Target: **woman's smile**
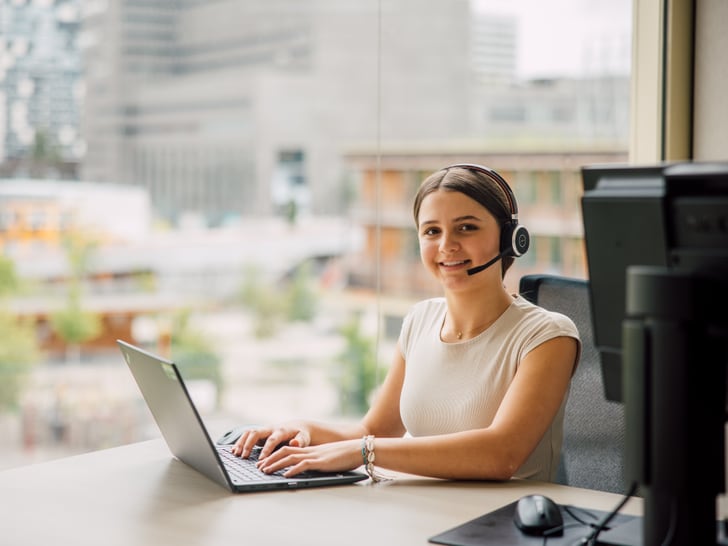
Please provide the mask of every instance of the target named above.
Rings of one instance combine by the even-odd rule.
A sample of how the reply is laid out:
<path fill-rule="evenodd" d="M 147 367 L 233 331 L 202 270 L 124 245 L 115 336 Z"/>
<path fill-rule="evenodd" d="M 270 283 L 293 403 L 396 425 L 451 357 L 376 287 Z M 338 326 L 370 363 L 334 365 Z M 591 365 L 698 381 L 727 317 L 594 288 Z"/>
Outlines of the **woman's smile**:
<path fill-rule="evenodd" d="M 460 269 L 471 264 L 471 260 L 463 260 L 455 261 L 449 260 L 451 261 L 443 261 L 439 262 L 440 267 L 449 270 L 455 270 Z"/>

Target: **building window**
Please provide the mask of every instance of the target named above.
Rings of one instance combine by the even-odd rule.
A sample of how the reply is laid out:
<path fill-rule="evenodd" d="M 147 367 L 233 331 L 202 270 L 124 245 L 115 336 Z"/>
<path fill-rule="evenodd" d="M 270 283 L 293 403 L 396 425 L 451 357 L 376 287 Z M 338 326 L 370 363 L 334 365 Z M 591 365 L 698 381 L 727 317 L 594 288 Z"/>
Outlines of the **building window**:
<path fill-rule="evenodd" d="M 271 191 L 274 208 L 280 213 L 285 216 L 293 217 L 302 212 L 310 209 L 311 199 L 305 172 L 306 168 L 305 153 L 302 149 L 288 149 L 278 151 L 275 169 L 271 183 Z"/>
<path fill-rule="evenodd" d="M 550 194 L 551 198 L 551 202 L 556 205 L 562 204 L 563 195 L 562 188 L 562 182 L 560 173 L 557 171 L 553 171 L 549 173 Z"/>
<path fill-rule="evenodd" d="M 562 262 L 562 251 L 561 238 L 557 237 L 549 237 L 550 251 L 550 266 L 560 267 Z"/>

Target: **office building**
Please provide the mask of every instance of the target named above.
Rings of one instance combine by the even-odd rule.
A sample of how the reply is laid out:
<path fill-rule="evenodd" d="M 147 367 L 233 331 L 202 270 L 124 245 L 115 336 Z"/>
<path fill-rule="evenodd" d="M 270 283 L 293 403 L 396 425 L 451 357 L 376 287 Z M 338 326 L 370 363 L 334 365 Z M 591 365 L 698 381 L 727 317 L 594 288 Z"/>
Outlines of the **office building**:
<path fill-rule="evenodd" d="M 516 20 L 514 16 L 476 13 L 472 15 L 471 53 L 475 83 L 486 86 L 511 84 L 516 79 L 518 29 Z"/>
<path fill-rule="evenodd" d="M 572 78 L 537 79 L 514 83 L 507 86 L 482 88 L 473 102 L 475 110 L 474 118 L 479 121 L 476 130 L 478 136 L 509 142 L 523 143 L 526 138 L 531 141 L 550 142 L 551 146 L 566 148 L 570 145 L 584 143 L 625 147 L 629 139 L 630 91 L 630 78 L 626 75 L 603 74 Z"/>
<path fill-rule="evenodd" d="M 77 162 L 85 150 L 78 130 L 82 89 L 82 77 L 78 45 L 80 0 L 57 0 L 53 2 L 23 2 L 8 0 L 0 0 L 0 164 L 12 165 L 14 171 L 30 170 L 27 166 L 18 165 L 19 159 L 33 155 L 37 163 L 45 161 L 49 166 L 65 171 L 58 165 Z"/>
<path fill-rule="evenodd" d="M 378 3 L 347 0 L 336 2 L 226 0 L 217 2 L 140 2 L 114 0 L 94 5 L 84 13 L 84 57 L 87 70 L 87 88 L 84 133 L 88 148 L 82 171 L 83 179 L 139 185 L 149 188 L 157 212 L 175 223 L 189 211 L 198 214 L 210 225 L 222 224 L 241 216 L 282 210 L 293 204 L 305 213 L 341 213 L 347 194 L 341 159 L 344 149 L 380 138 L 399 140 L 434 138 L 444 133 L 456 135 L 466 128 L 469 78 L 469 4 L 466 0 L 414 2 L 406 0 L 385 3 L 381 29 L 378 25 Z"/>

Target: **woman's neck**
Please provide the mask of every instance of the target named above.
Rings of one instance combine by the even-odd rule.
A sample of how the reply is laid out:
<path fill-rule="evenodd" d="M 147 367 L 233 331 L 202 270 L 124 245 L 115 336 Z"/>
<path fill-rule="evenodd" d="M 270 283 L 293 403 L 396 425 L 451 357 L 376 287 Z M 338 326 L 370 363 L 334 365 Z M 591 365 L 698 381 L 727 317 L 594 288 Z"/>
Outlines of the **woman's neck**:
<path fill-rule="evenodd" d="M 446 294 L 448 309 L 441 331 L 441 340 L 450 342 L 466 340 L 475 337 L 485 330 L 497 320 L 513 302 L 513 297 L 506 291 L 505 287 L 501 286 L 497 289 L 487 292 L 481 291 L 476 295 L 472 293 L 452 293 Z"/>

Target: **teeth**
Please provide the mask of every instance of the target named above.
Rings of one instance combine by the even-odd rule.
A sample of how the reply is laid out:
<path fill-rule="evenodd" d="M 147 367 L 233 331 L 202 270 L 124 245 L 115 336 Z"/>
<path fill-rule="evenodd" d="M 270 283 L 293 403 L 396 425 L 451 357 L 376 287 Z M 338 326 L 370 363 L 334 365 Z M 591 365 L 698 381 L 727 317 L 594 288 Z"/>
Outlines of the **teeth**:
<path fill-rule="evenodd" d="M 461 265 L 465 263 L 464 259 L 463 261 L 451 262 L 443 262 L 441 263 L 445 266 L 454 266 Z"/>

